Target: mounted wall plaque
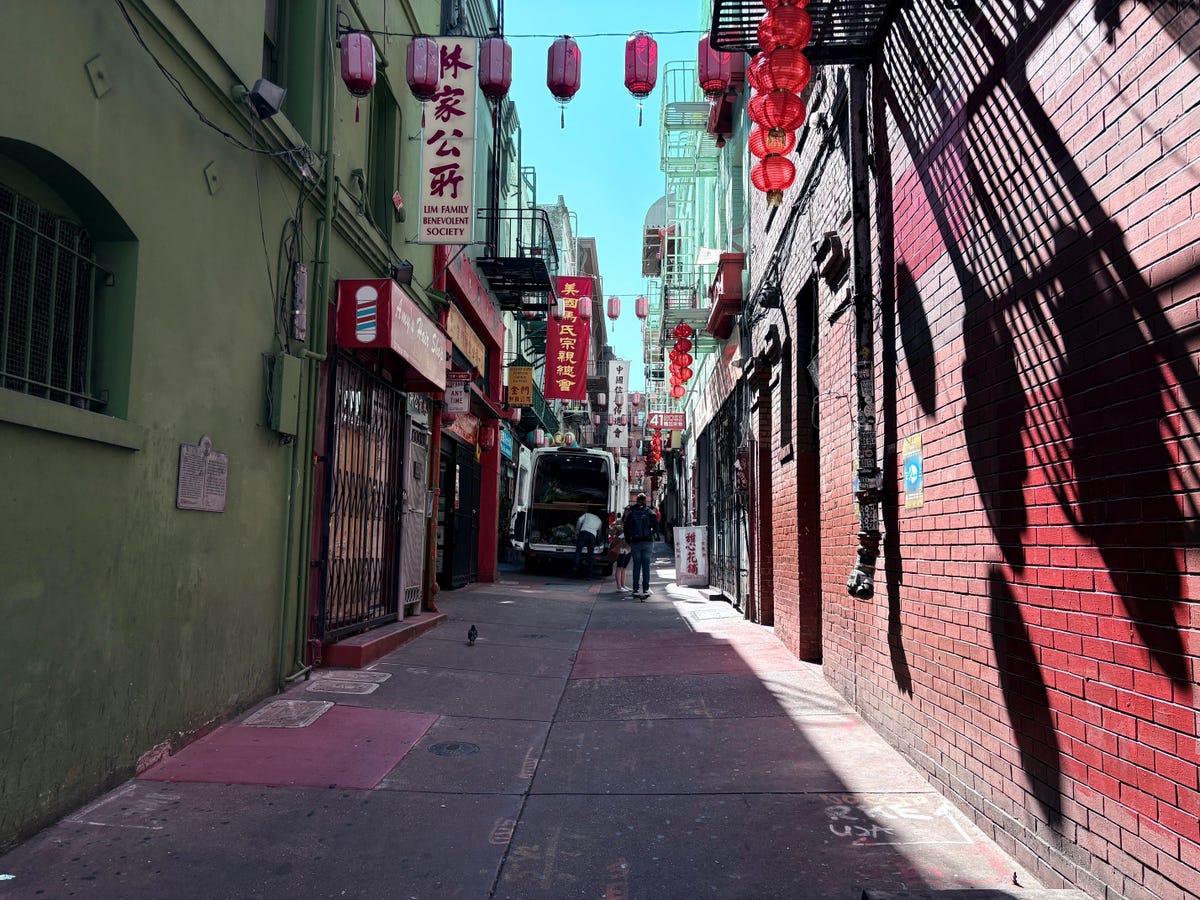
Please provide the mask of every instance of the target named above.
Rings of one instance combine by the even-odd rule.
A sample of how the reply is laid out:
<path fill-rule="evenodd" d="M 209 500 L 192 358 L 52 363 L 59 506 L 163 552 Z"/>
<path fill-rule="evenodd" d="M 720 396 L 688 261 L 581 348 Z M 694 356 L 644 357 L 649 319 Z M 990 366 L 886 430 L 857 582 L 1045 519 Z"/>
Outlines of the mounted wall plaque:
<path fill-rule="evenodd" d="M 177 492 L 177 509 L 225 512 L 228 465 L 228 454 L 213 450 L 210 438 L 204 435 L 197 445 L 180 444 L 180 453 Z"/>

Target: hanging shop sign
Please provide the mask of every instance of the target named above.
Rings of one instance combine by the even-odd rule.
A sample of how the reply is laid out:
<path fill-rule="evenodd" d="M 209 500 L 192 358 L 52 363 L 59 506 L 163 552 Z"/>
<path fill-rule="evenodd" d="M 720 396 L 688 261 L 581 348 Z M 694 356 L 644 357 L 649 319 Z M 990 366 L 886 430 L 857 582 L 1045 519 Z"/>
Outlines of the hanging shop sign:
<path fill-rule="evenodd" d="M 509 366 L 508 371 L 508 390 L 507 401 L 509 406 L 526 407 L 533 405 L 533 368 L 526 366 Z"/>
<path fill-rule="evenodd" d="M 674 527 L 674 534 L 676 581 L 680 586 L 707 586 L 709 581 L 707 563 L 708 555 L 706 526 Z"/>
<path fill-rule="evenodd" d="M 468 413 L 470 409 L 470 387 L 471 377 L 469 373 L 457 372 L 447 372 L 446 377 L 446 388 L 444 396 L 445 412 L 457 415 Z"/>
<path fill-rule="evenodd" d="M 589 277 L 563 276 L 558 278 L 556 288 L 564 311 L 560 320 L 551 315 L 548 322 L 544 395 L 546 399 L 557 399 L 587 401 L 586 378 L 590 333 L 590 322 L 579 315 L 580 304 L 591 304 L 593 279 Z"/>
<path fill-rule="evenodd" d="M 472 241 L 474 220 L 473 208 L 477 43 L 473 38 L 434 38 L 438 48 L 440 71 L 437 88 L 427 106 L 422 140 L 418 235 L 417 242 L 433 244 L 464 244 Z"/>
<path fill-rule="evenodd" d="M 648 415 L 646 425 L 647 429 L 663 429 L 682 430 L 686 429 L 686 412 L 653 412 Z"/>
<path fill-rule="evenodd" d="M 445 430 L 451 432 L 469 445 L 473 445 L 477 443 L 481 420 L 473 414 L 465 413 L 457 416 L 453 422 L 446 426 Z"/>
<path fill-rule="evenodd" d="M 506 428 L 502 428 L 500 434 L 500 448 L 502 457 L 511 460 L 513 459 L 514 445 L 514 440 L 512 432 Z"/>
<path fill-rule="evenodd" d="M 446 327 L 446 333 L 453 343 L 478 372 L 485 373 L 486 361 L 486 350 L 484 344 L 476 334 L 462 314 L 456 307 L 449 306 Z"/>
<path fill-rule="evenodd" d="M 629 398 L 628 393 L 630 364 L 628 360 L 615 359 L 608 362 L 608 397 L 610 401 L 609 411 L 612 415 L 623 418 L 627 415 Z"/>
<path fill-rule="evenodd" d="M 336 332 L 336 345 L 345 348 L 388 348 L 411 366 L 429 384 L 422 386 L 438 391 L 445 390 L 446 354 L 445 335 L 435 322 L 427 316 L 396 282 L 390 279 L 362 279 L 337 281 Z"/>
<path fill-rule="evenodd" d="M 923 438 L 921 434 L 902 439 L 902 453 L 904 473 L 905 505 L 906 509 L 915 509 L 923 507 L 924 500 L 923 489 L 924 472 L 923 455 Z"/>

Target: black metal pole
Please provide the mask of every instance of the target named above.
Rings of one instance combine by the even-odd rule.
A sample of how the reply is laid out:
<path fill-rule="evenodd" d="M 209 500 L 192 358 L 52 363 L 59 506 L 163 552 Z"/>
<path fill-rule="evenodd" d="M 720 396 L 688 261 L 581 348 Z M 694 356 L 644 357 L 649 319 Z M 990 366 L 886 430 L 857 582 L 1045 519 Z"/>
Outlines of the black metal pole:
<path fill-rule="evenodd" d="M 853 231 L 853 280 L 855 323 L 855 376 L 856 388 L 858 463 L 856 499 L 859 505 L 859 543 L 856 562 L 847 582 L 848 593 L 859 599 L 870 599 L 874 593 L 875 565 L 879 554 L 880 534 L 880 472 L 877 462 L 874 344 L 874 313 L 868 149 L 870 119 L 867 100 L 869 68 L 862 63 L 850 68 L 849 112 L 850 172 Z"/>

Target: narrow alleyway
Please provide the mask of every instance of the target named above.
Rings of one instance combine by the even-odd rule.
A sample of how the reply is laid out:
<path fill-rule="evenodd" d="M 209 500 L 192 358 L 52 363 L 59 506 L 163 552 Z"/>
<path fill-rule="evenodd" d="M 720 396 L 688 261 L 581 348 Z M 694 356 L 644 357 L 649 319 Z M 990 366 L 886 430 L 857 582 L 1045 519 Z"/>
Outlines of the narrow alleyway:
<path fill-rule="evenodd" d="M 449 621 L 362 671 L 324 670 L 203 738 L 0 858 L 0 898 L 302 897 L 627 898 L 794 898 L 927 897 L 1082 897 L 1070 891 L 1048 891 L 945 801 L 867 727 L 825 683 L 819 667 L 796 661 L 766 629 L 746 623 L 729 605 L 673 585 L 669 557 L 662 554 L 646 604 L 615 591 L 611 580 L 503 573 L 502 581 L 442 595 Z M 471 624 L 479 631 L 473 647 L 466 640 Z"/>

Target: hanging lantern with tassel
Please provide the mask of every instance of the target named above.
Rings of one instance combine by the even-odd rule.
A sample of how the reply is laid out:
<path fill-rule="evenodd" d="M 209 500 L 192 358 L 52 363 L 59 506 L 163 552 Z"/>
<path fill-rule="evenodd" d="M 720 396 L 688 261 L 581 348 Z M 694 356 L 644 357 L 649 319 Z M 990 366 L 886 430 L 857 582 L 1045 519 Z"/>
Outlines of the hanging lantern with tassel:
<path fill-rule="evenodd" d="M 806 106 L 798 95 L 782 90 L 756 94 L 751 100 L 748 106 L 748 114 L 751 121 L 770 131 L 770 137 L 774 140 L 784 141 L 784 132 L 793 131 L 802 125 L 807 115 Z"/>
<path fill-rule="evenodd" d="M 769 53 L 780 47 L 802 49 L 808 45 L 812 35 L 812 23 L 810 15 L 798 6 L 788 5 L 780 5 L 765 14 L 757 27 L 758 43 L 763 53 Z"/>
<path fill-rule="evenodd" d="M 579 89 L 581 82 L 581 52 L 579 47 L 571 37 L 565 35 L 555 40 L 548 51 L 547 72 L 547 87 L 563 108 L 560 114 L 560 127 L 565 127 L 565 105 L 572 99 Z"/>
<path fill-rule="evenodd" d="M 751 183 L 759 190 L 767 193 L 768 204 L 776 207 L 781 204 L 783 192 L 794 182 L 796 171 L 794 164 L 788 158 L 770 153 L 751 169 Z"/>
<path fill-rule="evenodd" d="M 649 303 L 647 298 L 643 296 L 639 296 L 635 302 L 635 313 L 638 319 L 644 320 L 648 317 L 649 307 Z"/>
<path fill-rule="evenodd" d="M 620 298 L 614 295 L 609 297 L 607 303 L 607 315 L 609 319 L 614 321 L 619 318 L 620 312 Z"/>
<path fill-rule="evenodd" d="M 748 147 L 752 155 L 759 159 L 764 159 L 767 155 L 774 154 L 784 156 L 791 153 L 797 142 L 796 134 L 792 131 L 782 131 L 782 137 L 772 137 L 772 133 L 767 129 L 759 127 L 751 129 L 748 141 Z"/>
<path fill-rule="evenodd" d="M 350 32 L 342 36 L 340 52 L 341 76 L 348 90 L 356 99 L 355 122 L 359 121 L 359 100 L 363 97 L 368 96 L 376 83 L 376 65 L 374 44 L 369 35 L 361 32 Z"/>
<path fill-rule="evenodd" d="M 436 94 L 440 75 L 440 53 L 436 40 L 431 37 L 413 37 L 406 50 L 406 79 L 411 92 L 415 99 L 422 103 L 428 102 Z"/>
<path fill-rule="evenodd" d="M 768 53 L 761 53 L 756 56 L 747 71 L 747 79 L 756 90 L 764 93 L 779 90 L 789 91 L 798 94 L 808 85 L 811 75 L 811 65 L 805 55 L 798 48 L 780 47 Z"/>
<path fill-rule="evenodd" d="M 627 38 L 625 50 L 625 85 L 633 97 L 638 100 L 639 119 L 638 126 L 642 126 L 642 102 L 652 92 L 657 80 L 657 43 L 649 33 L 644 31 L 636 31 Z"/>
<path fill-rule="evenodd" d="M 716 50 L 711 44 L 709 33 L 705 32 L 701 37 L 698 46 L 698 63 L 697 70 L 699 83 L 703 93 L 710 99 L 724 93 L 730 86 L 732 75 L 732 58 L 730 53 Z"/>
<path fill-rule="evenodd" d="M 493 101 L 499 101 L 507 95 L 512 82 L 512 47 L 501 37 L 491 36 L 481 42 L 478 57 L 478 80 L 481 91 Z"/>
<path fill-rule="evenodd" d="M 577 302 L 577 314 L 579 318 L 585 321 L 589 321 L 592 317 L 592 298 L 585 296 L 579 298 Z"/>

